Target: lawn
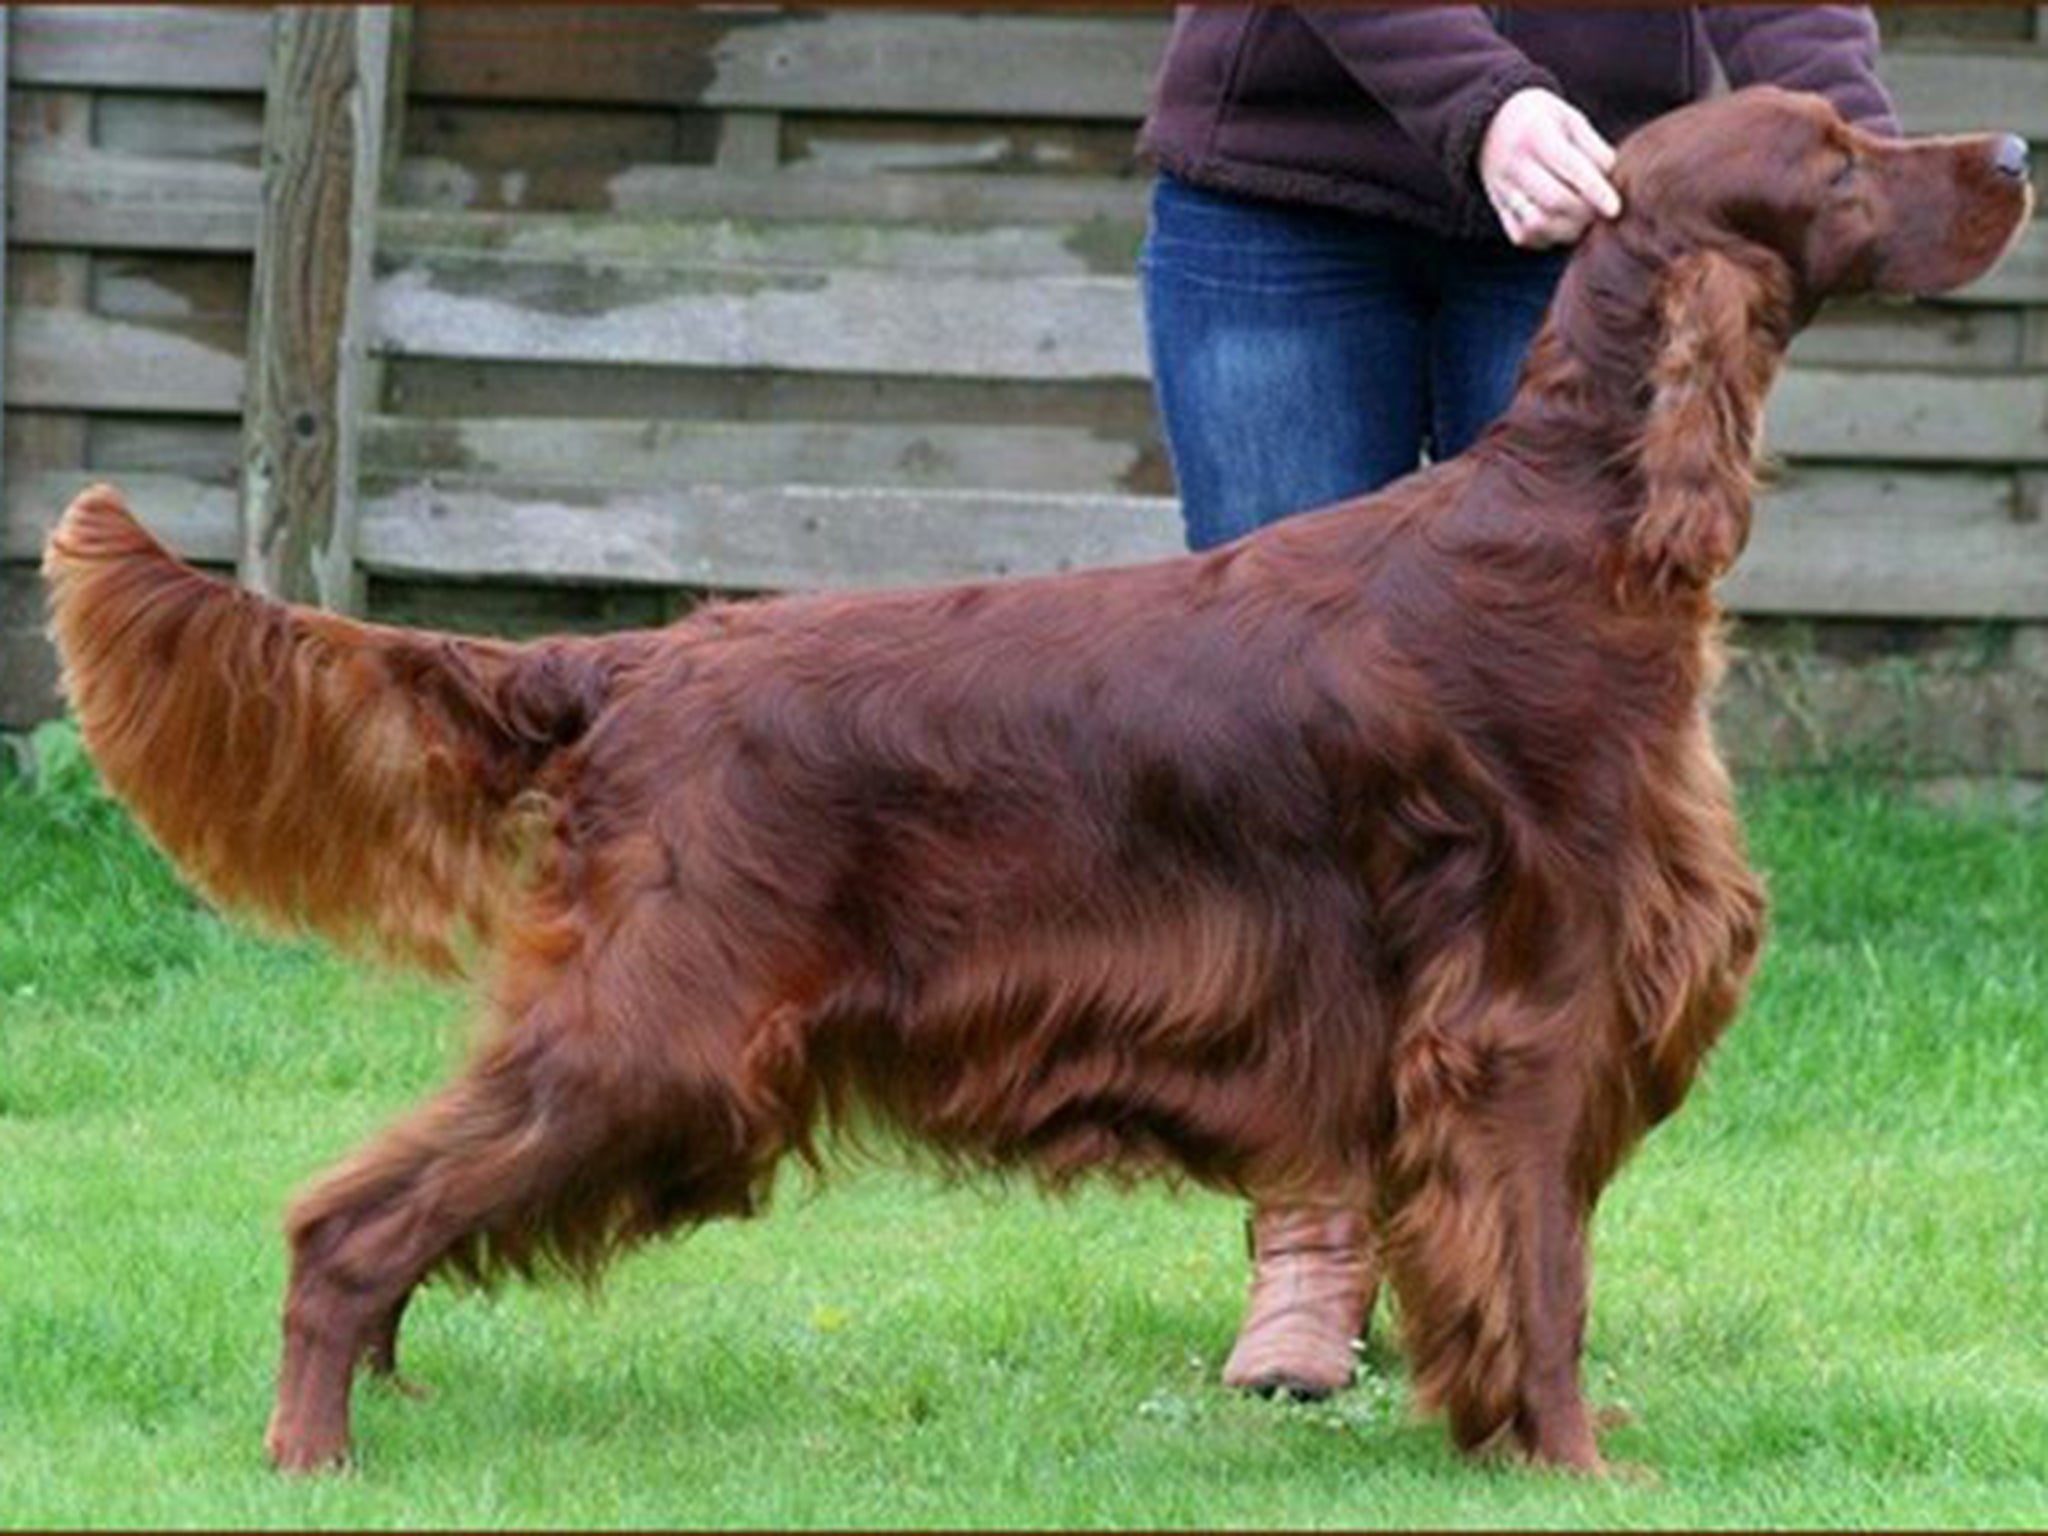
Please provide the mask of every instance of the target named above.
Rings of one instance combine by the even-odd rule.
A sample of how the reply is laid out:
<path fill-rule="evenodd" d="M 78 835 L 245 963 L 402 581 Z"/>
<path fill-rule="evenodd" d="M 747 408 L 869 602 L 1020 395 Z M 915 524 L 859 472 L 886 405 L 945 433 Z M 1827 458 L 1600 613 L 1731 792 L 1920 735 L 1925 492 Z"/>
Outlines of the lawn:
<path fill-rule="evenodd" d="M 1775 890 L 1775 931 L 1755 999 L 1687 1107 L 1626 1170 L 1600 1213 L 1588 1376 L 1595 1399 L 1634 1411 L 1606 1448 L 1642 1473 L 1598 1483 L 1458 1461 L 1438 1427 L 1411 1419 L 1399 1361 L 1379 1329 L 1359 1389 L 1321 1408 L 1241 1401 L 1215 1384 L 1244 1281 L 1238 1209 L 1216 1196 L 1090 1190 L 1069 1200 L 870 1167 L 813 1190 L 791 1179 L 768 1221 L 716 1228 L 627 1260 L 599 1294 L 514 1289 L 490 1300 L 434 1288 L 413 1310 L 407 1362 L 432 1399 L 359 1393 L 359 1467 L 346 1477 L 288 1483 L 261 1463 L 283 1269 L 278 1217 L 291 1190 L 439 1080 L 460 1052 L 467 1014 L 460 996 L 236 933 L 204 913 L 84 782 L 56 737 L 52 772 L 0 786 L 0 1516 L 7 1525 L 1261 1526 L 2044 1525 L 2048 1500 L 2048 817 L 1933 809 L 1865 784 L 1812 780 L 1751 783 L 1745 796 L 1756 852 Z"/>

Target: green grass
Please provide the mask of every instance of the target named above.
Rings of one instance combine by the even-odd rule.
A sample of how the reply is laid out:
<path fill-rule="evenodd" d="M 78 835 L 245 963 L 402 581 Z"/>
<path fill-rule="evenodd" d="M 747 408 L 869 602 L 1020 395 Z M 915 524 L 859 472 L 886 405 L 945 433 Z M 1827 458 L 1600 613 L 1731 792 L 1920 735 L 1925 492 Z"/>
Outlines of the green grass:
<path fill-rule="evenodd" d="M 0 791 L 0 1523 L 23 1525 L 2042 1525 L 2048 1508 L 2048 824 L 1992 813 L 1941 813 L 1846 782 L 1758 783 L 1746 795 L 1756 852 L 1774 881 L 1776 928 L 1756 998 L 1691 1102 L 1625 1172 L 1600 1214 L 1588 1375 L 1594 1397 L 1635 1411 L 1607 1450 L 1653 1475 L 1595 1483 L 1459 1462 L 1436 1427 L 1411 1420 L 1397 1357 L 1377 1343 L 1360 1389 L 1317 1409 L 1238 1400 L 1215 1384 L 1244 1280 L 1238 1210 L 1221 1198 L 1091 1190 L 1070 1201 L 869 1170 L 810 1193 L 792 1181 L 769 1221 L 717 1228 L 626 1261 L 600 1295 L 516 1289 L 489 1300 L 432 1289 L 413 1311 L 407 1367 L 434 1389 L 430 1402 L 359 1393 L 357 1471 L 312 1483 L 275 1479 L 260 1460 L 282 1282 L 278 1216 L 292 1189 L 436 1082 L 460 1054 L 463 1000 L 228 930 L 194 904 L 89 785 L 61 735 L 44 741 L 51 772 Z"/>

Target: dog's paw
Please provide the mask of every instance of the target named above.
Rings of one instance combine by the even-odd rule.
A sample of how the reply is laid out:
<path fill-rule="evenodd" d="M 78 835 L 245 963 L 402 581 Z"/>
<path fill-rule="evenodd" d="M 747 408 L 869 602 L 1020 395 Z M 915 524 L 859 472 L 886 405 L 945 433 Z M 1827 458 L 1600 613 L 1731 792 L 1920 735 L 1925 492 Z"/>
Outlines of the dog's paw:
<path fill-rule="evenodd" d="M 273 1425 L 265 1435 L 266 1456 L 274 1470 L 288 1476 L 307 1476 L 339 1473 L 352 1469 L 348 1437 L 314 1433 L 300 1433 Z"/>

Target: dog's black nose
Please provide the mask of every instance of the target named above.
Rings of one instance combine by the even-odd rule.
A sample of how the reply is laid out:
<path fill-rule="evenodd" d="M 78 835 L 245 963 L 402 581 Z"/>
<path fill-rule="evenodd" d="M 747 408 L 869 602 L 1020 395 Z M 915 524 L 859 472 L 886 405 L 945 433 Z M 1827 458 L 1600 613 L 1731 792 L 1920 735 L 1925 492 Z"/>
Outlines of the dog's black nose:
<path fill-rule="evenodd" d="M 2026 141 L 2016 136 L 2008 134 L 2001 137 L 1993 149 L 1993 161 L 1998 171 L 2005 176 L 2017 180 L 2023 180 L 2028 176 L 2029 150 Z"/>

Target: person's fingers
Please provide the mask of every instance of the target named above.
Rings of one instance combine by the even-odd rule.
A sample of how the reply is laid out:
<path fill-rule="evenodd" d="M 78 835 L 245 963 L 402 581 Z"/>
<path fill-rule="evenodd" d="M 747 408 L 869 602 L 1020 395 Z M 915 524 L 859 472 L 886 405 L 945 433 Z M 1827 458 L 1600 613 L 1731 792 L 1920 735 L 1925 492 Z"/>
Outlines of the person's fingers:
<path fill-rule="evenodd" d="M 1513 166 L 1502 178 L 1508 194 L 1518 194 L 1532 204 L 1540 215 L 1559 215 L 1572 213 L 1585 204 L 1585 199 L 1549 168 L 1543 160 L 1532 156 Z"/>
<path fill-rule="evenodd" d="M 1584 232 L 1589 216 L 1571 217 L 1545 214 L 1533 222 L 1522 225 L 1511 237 L 1514 244 L 1523 249 L 1545 249 L 1574 243 Z"/>
<path fill-rule="evenodd" d="M 1522 247 L 1526 244 L 1522 218 L 1513 206 L 1496 197 L 1493 205 L 1503 231 L 1513 246 Z"/>
<path fill-rule="evenodd" d="M 1532 247 L 1552 243 L 1552 214 L 1541 199 L 1517 184 L 1505 183 L 1494 193 L 1493 202 L 1511 241 L 1519 247 Z"/>
<path fill-rule="evenodd" d="M 1483 185 L 1511 242 L 1526 247 L 1567 243 L 1580 237 L 1596 217 L 1615 217 L 1621 212 L 1621 197 L 1607 175 L 1615 163 L 1615 152 L 1579 109 L 1548 92 L 1532 88 L 1510 98 L 1499 111 L 1481 147 L 1479 168 Z"/>
<path fill-rule="evenodd" d="M 1572 177 L 1573 182 L 1603 217 L 1617 218 L 1622 210 L 1622 202 L 1618 191 L 1609 178 L 1617 159 L 1616 151 L 1579 111 L 1572 109 L 1560 115 L 1560 122 L 1572 151 L 1584 159 L 1597 175 L 1597 182 L 1590 184 L 1581 176 Z"/>
<path fill-rule="evenodd" d="M 1511 175 L 1504 175 L 1493 199 L 1511 241 L 1523 248 L 1540 248 L 1575 241 L 1594 217 L 1594 209 L 1573 189 L 1532 160 L 1515 165 Z"/>
<path fill-rule="evenodd" d="M 1575 215 L 1547 212 L 1526 197 L 1518 195 L 1511 200 L 1496 200 L 1495 207 L 1503 228 L 1511 243 L 1520 248 L 1535 249 L 1570 243 L 1579 237 L 1592 215 L 1581 204 L 1581 212 Z"/>
<path fill-rule="evenodd" d="M 1530 246 L 1533 230 L 1542 217 L 1542 211 L 1532 198 L 1517 188 L 1502 184 L 1488 186 L 1489 197 L 1503 228 L 1511 243 L 1519 247 Z"/>
<path fill-rule="evenodd" d="M 1576 147 L 1583 153 L 1604 173 L 1612 170 L 1617 158 L 1616 151 L 1583 114 L 1575 109 L 1568 109 L 1559 117 L 1567 135 Z"/>
<path fill-rule="evenodd" d="M 1610 219 L 1620 213 L 1620 200 L 1617 192 L 1598 166 L 1573 142 L 1562 138 L 1554 145 L 1544 162 L 1545 168 L 1569 188 L 1589 210 Z"/>

